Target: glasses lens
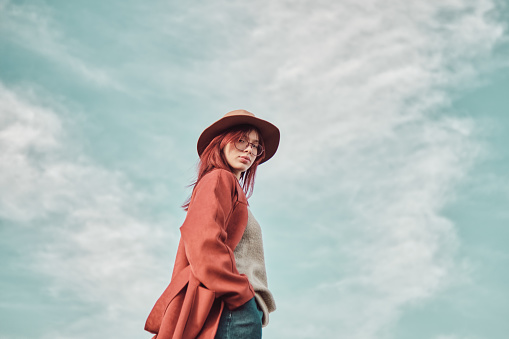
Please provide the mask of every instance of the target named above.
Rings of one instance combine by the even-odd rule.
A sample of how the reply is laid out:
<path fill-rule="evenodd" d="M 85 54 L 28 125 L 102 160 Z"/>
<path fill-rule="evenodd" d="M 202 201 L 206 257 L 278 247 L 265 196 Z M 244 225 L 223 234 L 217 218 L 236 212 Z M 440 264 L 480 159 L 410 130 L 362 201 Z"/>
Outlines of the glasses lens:
<path fill-rule="evenodd" d="M 248 144 L 245 140 L 241 139 L 240 139 L 234 143 L 236 148 L 241 151 L 243 151 L 247 148 Z"/>
<path fill-rule="evenodd" d="M 261 145 L 257 145 L 256 150 L 256 156 L 260 156 L 263 152 L 264 150 L 262 146 Z"/>
<path fill-rule="evenodd" d="M 243 139 L 240 139 L 234 143 L 236 148 L 241 151 L 242 151 L 246 150 L 251 144 L 251 153 L 256 156 L 260 156 L 263 152 L 263 147 L 260 145 L 255 145 L 250 143 Z"/>

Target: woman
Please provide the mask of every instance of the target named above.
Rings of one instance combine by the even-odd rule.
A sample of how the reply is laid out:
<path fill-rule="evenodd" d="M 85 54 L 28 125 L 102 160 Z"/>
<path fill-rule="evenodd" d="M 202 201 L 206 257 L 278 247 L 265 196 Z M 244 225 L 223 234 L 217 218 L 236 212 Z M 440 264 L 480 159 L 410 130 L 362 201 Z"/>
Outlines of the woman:
<path fill-rule="evenodd" d="M 198 153 L 200 157 L 198 176 L 191 196 L 184 206 L 187 211 L 186 219 L 180 228 L 181 236 L 170 284 L 156 303 L 146 322 L 145 329 L 156 334 L 156 339 L 192 339 L 196 338 L 211 339 L 237 338 L 242 339 L 261 338 L 261 327 L 268 325 L 268 314 L 275 310 L 275 302 L 268 288 L 267 283 L 260 227 L 249 210 L 246 196 L 252 193 L 257 166 L 271 158 L 277 150 L 280 133 L 276 126 L 244 110 L 236 110 L 229 113 L 203 131 L 198 141 Z"/>

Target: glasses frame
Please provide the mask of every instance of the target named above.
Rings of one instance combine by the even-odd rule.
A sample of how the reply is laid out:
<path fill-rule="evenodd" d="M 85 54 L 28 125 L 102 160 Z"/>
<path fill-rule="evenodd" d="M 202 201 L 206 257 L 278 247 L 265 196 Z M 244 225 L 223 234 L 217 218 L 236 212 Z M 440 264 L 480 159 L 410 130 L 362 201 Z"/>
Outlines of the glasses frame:
<path fill-rule="evenodd" d="M 264 148 L 261 144 L 255 145 L 255 144 L 248 141 L 243 138 L 241 138 L 236 141 L 234 141 L 234 145 L 238 151 L 245 151 L 250 145 L 251 147 L 250 153 L 255 156 L 257 157 L 261 156 L 264 152 Z M 243 150 L 237 145 L 242 139 L 245 143 L 246 141 L 246 145 Z M 256 154 L 252 152 L 255 148 L 256 149 L 260 152 Z"/>

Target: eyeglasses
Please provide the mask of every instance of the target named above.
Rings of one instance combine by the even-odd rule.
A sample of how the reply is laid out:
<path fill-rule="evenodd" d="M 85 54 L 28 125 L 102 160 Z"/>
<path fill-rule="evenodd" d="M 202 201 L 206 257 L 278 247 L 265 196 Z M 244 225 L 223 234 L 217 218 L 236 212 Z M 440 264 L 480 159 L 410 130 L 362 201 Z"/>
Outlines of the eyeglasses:
<path fill-rule="evenodd" d="M 234 143 L 235 147 L 240 151 L 245 151 L 250 145 L 251 147 L 251 151 L 250 153 L 255 156 L 260 156 L 263 154 L 264 150 L 262 146 L 258 144 L 251 143 L 242 138 L 235 142 Z"/>

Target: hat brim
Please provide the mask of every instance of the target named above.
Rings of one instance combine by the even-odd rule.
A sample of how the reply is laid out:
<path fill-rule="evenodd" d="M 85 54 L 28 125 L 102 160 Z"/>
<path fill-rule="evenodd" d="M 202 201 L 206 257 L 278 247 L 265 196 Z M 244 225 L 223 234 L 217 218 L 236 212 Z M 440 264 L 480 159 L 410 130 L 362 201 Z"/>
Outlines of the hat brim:
<path fill-rule="evenodd" d="M 263 140 L 265 148 L 265 156 L 261 163 L 265 162 L 271 158 L 276 153 L 280 139 L 280 131 L 276 126 L 266 120 L 260 119 L 254 116 L 240 115 L 235 115 L 231 116 L 226 116 L 218 120 L 203 131 L 198 140 L 197 147 L 199 157 L 212 140 L 218 135 L 232 127 L 240 125 L 253 125 L 259 132 Z"/>

